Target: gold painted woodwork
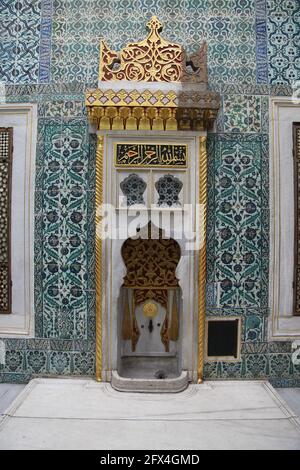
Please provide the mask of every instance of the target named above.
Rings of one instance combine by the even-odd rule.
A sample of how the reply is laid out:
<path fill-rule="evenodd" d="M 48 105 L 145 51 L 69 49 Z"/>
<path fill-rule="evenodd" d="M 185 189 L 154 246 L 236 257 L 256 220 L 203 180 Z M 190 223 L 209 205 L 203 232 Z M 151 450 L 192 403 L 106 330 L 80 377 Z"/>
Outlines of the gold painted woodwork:
<path fill-rule="evenodd" d="M 172 306 L 171 319 L 169 330 L 169 339 L 172 341 L 177 341 L 179 337 L 179 316 L 177 304 L 177 298 L 176 300 L 177 295 L 176 291 L 174 291 L 173 296 Z"/>
<path fill-rule="evenodd" d="M 181 250 L 178 242 L 173 239 L 165 239 L 161 238 L 155 239 L 150 238 L 146 239 L 139 238 L 135 239 L 129 238 L 123 244 L 121 250 L 121 254 L 126 267 L 126 274 L 124 278 L 123 286 L 126 287 L 142 289 L 161 289 L 169 287 L 179 287 L 179 283 L 175 273 L 181 254 Z"/>
<path fill-rule="evenodd" d="M 161 37 L 160 33 L 162 29 L 162 25 L 155 15 L 147 24 L 147 26 L 150 31 L 147 37 L 143 40 L 139 42 L 129 44 L 120 51 L 120 55 L 116 52 L 109 49 L 103 39 L 100 43 L 99 80 L 104 81 L 117 81 L 121 80 L 155 82 L 159 81 L 168 82 L 177 82 L 181 81 L 198 82 L 207 82 L 207 46 L 204 42 L 198 52 L 187 58 L 184 49 L 179 44 L 170 42 Z"/>
<path fill-rule="evenodd" d="M 128 296 L 128 290 L 124 288 L 124 301 L 123 299 L 124 304 L 124 308 L 122 322 L 122 339 L 125 340 L 130 340 L 132 331 L 131 324 L 131 318 L 129 305 Z"/>
<path fill-rule="evenodd" d="M 170 342 L 169 333 L 169 305 L 167 305 L 166 310 L 166 314 L 160 331 L 161 341 L 164 346 L 165 350 L 165 352 L 169 352 L 169 340 Z"/>
<path fill-rule="evenodd" d="M 135 297 L 133 294 L 132 299 L 132 323 L 131 342 L 131 348 L 132 352 L 135 352 L 138 341 L 140 336 L 140 333 L 137 320 L 135 311 L 136 307 L 135 301 Z"/>
<path fill-rule="evenodd" d="M 178 107 L 178 101 L 176 92 L 171 90 L 166 92 L 158 90 L 159 91 L 153 91 L 147 90 L 139 91 L 134 89 L 130 90 L 123 90 L 125 89 L 115 90 L 90 89 L 86 91 L 86 106 L 110 106 L 123 107 L 121 106 L 130 107 L 154 107 L 152 106 L 161 107 Z"/>
<path fill-rule="evenodd" d="M 211 128 L 214 121 L 218 113 L 218 109 L 203 110 L 196 108 L 177 108 L 179 109 L 148 107 L 143 109 L 139 108 L 139 113 L 136 108 L 127 108 L 128 112 L 124 113 L 124 107 L 117 107 L 88 107 L 88 112 L 89 120 L 94 124 L 96 124 L 99 130 L 159 130 L 163 131 L 174 130 L 178 130 L 199 131 Z"/>
<path fill-rule="evenodd" d="M 165 92 L 159 91 L 153 92 L 147 91 L 139 92 L 135 90 L 127 91 L 123 90 L 117 91 L 95 89 L 97 90 L 87 90 L 85 102 L 90 122 L 97 125 L 98 129 L 103 130 L 160 130 L 164 131 L 173 130 L 201 130 L 210 128 L 217 115 L 220 103 L 220 97 L 216 93 L 210 92 L 188 92 L 177 94 L 173 91 Z"/>
<path fill-rule="evenodd" d="M 99 89 L 90 89 L 86 91 L 85 102 L 90 122 L 96 124 L 98 129 L 105 130 L 148 130 L 165 131 L 188 130 L 202 130 L 210 128 L 217 114 L 220 104 L 220 95 L 208 90 L 207 75 L 207 48 L 204 42 L 198 52 L 187 58 L 184 50 L 180 45 L 166 41 L 160 35 L 161 25 L 155 15 L 148 24 L 150 32 L 147 38 L 140 42 L 128 44 L 120 53 L 120 59 L 116 52 L 110 50 L 105 43 L 101 40 L 100 53 L 99 78 Z M 153 89 L 153 82 L 181 82 L 182 86 L 177 91 L 173 89 L 163 90 Z M 120 89 L 112 89 L 101 88 L 101 82 L 120 82 Z M 136 81 L 145 83 L 146 89 L 137 90 Z M 128 82 L 132 82 L 132 89 L 128 89 Z M 195 90 L 195 83 L 200 85 Z"/>
<path fill-rule="evenodd" d="M 199 231 L 200 235 L 200 244 L 198 268 L 198 354 L 197 375 L 198 383 L 203 382 L 204 356 L 205 319 L 206 299 L 206 229 L 207 193 L 207 162 L 206 137 L 203 136 L 199 138 L 200 151 L 199 160 L 199 203 L 201 206 L 201 217 L 199 217 L 200 223 Z"/>
<path fill-rule="evenodd" d="M 99 213 L 99 209 L 103 203 L 103 170 L 104 148 L 104 136 L 98 135 L 97 138 L 96 163 L 96 192 L 95 196 L 96 214 L 95 220 L 96 228 L 95 254 L 96 256 L 95 266 L 96 272 L 96 381 L 102 381 L 102 302 L 103 280 L 102 269 L 103 271 L 102 260 L 102 256 L 101 217 Z"/>

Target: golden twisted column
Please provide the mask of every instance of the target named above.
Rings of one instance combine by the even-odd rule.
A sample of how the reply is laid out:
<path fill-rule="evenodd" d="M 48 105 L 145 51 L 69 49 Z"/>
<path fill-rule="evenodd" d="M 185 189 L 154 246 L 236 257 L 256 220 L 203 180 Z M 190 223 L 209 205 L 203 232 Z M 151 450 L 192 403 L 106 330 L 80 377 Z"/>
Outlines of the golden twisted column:
<path fill-rule="evenodd" d="M 203 379 L 204 359 L 204 347 L 205 325 L 206 293 L 206 227 L 207 205 L 207 162 L 206 139 L 205 135 L 199 138 L 200 149 L 199 160 L 199 193 L 200 215 L 199 219 L 200 225 L 199 229 L 200 233 L 200 246 L 199 255 L 198 278 L 198 362 L 197 373 L 198 383 L 201 383 Z"/>
<path fill-rule="evenodd" d="M 102 286 L 103 282 L 102 275 L 102 249 L 101 226 L 102 217 L 101 217 L 99 212 L 100 208 L 103 203 L 103 169 L 104 147 L 104 136 L 98 134 L 97 139 L 96 164 L 96 192 L 95 197 L 96 215 L 95 219 L 96 229 L 96 240 L 95 244 L 96 254 L 96 267 L 95 265 L 96 273 L 96 380 L 100 382 L 102 379 Z"/>

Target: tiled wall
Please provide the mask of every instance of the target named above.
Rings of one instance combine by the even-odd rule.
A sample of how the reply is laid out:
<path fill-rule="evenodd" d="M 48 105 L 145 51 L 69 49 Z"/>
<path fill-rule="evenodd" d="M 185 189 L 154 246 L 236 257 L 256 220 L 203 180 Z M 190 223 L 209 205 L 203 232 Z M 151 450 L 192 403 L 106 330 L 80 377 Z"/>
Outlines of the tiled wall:
<path fill-rule="evenodd" d="M 94 370 L 95 325 L 94 248 L 93 218 L 94 214 L 94 180 L 95 138 L 89 134 L 83 99 L 85 88 L 97 85 L 99 37 L 106 39 L 110 47 L 119 49 L 128 42 L 145 36 L 145 24 L 153 13 L 165 24 L 163 35 L 186 46 L 189 51 L 194 51 L 203 38 L 208 41 L 209 78 L 211 88 L 221 93 L 222 104 L 216 125 L 216 132 L 209 135 L 209 198 L 207 315 L 240 315 L 242 319 L 242 360 L 237 363 L 206 363 L 205 371 L 206 378 L 270 378 L 277 385 L 300 385 L 300 366 L 293 365 L 291 359 L 291 343 L 267 341 L 268 304 L 269 218 L 268 187 L 268 111 L 269 95 L 291 95 L 300 74 L 299 26 L 300 0 L 36 0 L 0 0 L 0 78 L 5 95 L 0 100 L 38 103 L 38 135 L 35 208 L 35 289 L 36 339 L 6 339 L 6 365 L 0 365 L 0 381 L 28 381 L 32 376 L 42 374 L 71 374 L 92 375 Z"/>

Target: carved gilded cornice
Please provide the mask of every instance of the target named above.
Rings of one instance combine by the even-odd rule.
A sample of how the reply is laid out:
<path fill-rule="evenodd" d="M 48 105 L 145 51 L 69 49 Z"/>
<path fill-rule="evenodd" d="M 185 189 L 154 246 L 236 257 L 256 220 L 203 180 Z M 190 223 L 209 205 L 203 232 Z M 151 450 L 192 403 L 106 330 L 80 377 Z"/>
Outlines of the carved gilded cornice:
<path fill-rule="evenodd" d="M 210 128 L 218 113 L 220 101 L 219 95 L 212 92 L 198 92 L 194 91 L 180 92 L 177 94 L 173 91 L 154 91 L 146 90 L 142 91 L 134 90 L 130 91 L 124 90 L 88 90 L 86 94 L 86 105 L 90 121 L 97 126 L 98 129 L 107 130 L 199 130 Z"/>
<path fill-rule="evenodd" d="M 206 44 L 202 45 L 199 52 L 187 59 L 184 50 L 180 45 L 168 42 L 160 36 L 161 25 L 155 16 L 148 24 L 150 32 L 147 38 L 140 42 L 128 44 L 121 52 L 119 56 L 115 51 L 111 51 L 102 40 L 100 51 L 99 85 L 98 89 L 87 90 L 85 102 L 90 120 L 99 130 L 202 130 L 210 128 L 217 115 L 220 104 L 220 95 L 207 89 L 207 63 Z"/>

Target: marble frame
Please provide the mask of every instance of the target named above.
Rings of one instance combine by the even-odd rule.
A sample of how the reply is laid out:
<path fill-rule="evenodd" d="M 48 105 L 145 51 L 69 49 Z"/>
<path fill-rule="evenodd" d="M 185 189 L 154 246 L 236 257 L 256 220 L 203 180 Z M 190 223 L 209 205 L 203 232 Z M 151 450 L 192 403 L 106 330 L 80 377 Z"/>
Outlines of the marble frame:
<path fill-rule="evenodd" d="M 271 145 L 270 152 L 270 263 L 269 280 L 270 284 L 269 295 L 269 302 L 271 310 L 271 320 L 269 324 L 269 340 L 291 340 L 300 338 L 300 317 L 292 315 L 293 293 L 292 287 L 294 266 L 294 213 L 293 174 L 292 141 L 293 143 L 292 128 L 293 122 L 300 121 L 300 104 L 299 99 L 283 97 L 271 97 L 270 102 L 270 141 Z"/>
<path fill-rule="evenodd" d="M 0 316 L 0 337 L 25 336 L 31 337 L 34 333 L 34 216 L 35 160 L 37 129 L 37 104 L 0 104 L 0 126 L 13 127 L 14 132 L 13 141 L 12 194 L 12 205 L 13 209 L 11 223 L 11 242 L 12 248 L 11 252 L 12 278 L 12 313 Z M 24 226 L 20 231 L 20 224 Z"/>
<path fill-rule="evenodd" d="M 96 169 L 96 217 L 96 223 L 99 223 L 98 205 L 102 203 L 113 203 L 115 199 L 116 169 L 113 164 L 112 154 L 114 141 L 121 138 L 125 139 L 146 140 L 152 139 L 162 141 L 167 140 L 187 142 L 193 158 L 189 158 L 193 166 L 189 168 L 191 183 L 191 192 L 194 196 L 194 204 L 201 202 L 204 206 L 204 214 L 196 214 L 194 209 L 194 227 L 198 226 L 199 218 L 203 221 L 200 240 L 203 242 L 198 253 L 192 252 L 188 261 L 189 266 L 181 266 L 182 271 L 181 276 L 185 283 L 186 276 L 182 274 L 187 268 L 191 275 L 191 282 L 188 286 L 186 298 L 193 299 L 184 318 L 183 327 L 188 334 L 183 339 L 183 358 L 182 369 L 188 371 L 190 380 L 202 382 L 204 359 L 205 303 L 206 265 L 205 223 L 206 209 L 206 168 L 207 164 L 206 145 L 206 132 L 168 132 L 146 131 L 142 133 L 137 131 L 98 131 L 98 139 Z M 112 286 L 118 290 L 122 282 L 122 278 L 125 273 L 125 267 L 120 262 L 119 256 L 115 256 L 119 251 L 124 240 L 102 240 L 96 236 L 96 297 L 97 301 L 96 322 L 96 380 L 110 381 L 112 371 L 117 370 L 118 348 L 117 322 L 113 318 L 117 311 L 118 298 L 113 302 Z M 117 280 L 112 278 L 112 273 L 120 271 Z M 169 235 L 176 239 L 176 234 Z"/>

